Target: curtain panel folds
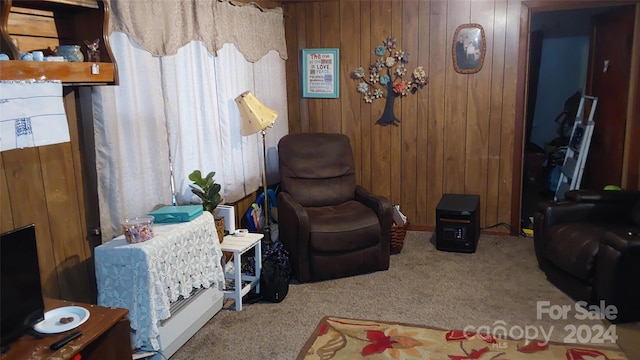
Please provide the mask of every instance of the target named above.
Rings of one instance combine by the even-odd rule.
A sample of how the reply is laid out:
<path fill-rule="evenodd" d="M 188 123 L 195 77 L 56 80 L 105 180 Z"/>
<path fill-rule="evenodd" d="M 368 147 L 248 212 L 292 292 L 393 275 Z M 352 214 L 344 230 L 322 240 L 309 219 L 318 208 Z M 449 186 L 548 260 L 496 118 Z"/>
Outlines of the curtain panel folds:
<path fill-rule="evenodd" d="M 212 55 L 216 55 L 224 44 L 234 44 L 247 61 L 255 62 L 272 50 L 277 51 L 283 60 L 287 60 L 282 8 L 263 9 L 251 4 L 241 5 L 235 2 L 211 0 L 109 0 L 111 12 L 109 27 L 109 33 L 116 31 L 125 33 L 140 46 L 155 56 L 175 55 L 179 48 L 194 40 L 200 40 Z"/>
<path fill-rule="evenodd" d="M 273 127 L 267 130 L 267 174 L 270 185 L 279 181 L 277 143 L 288 131 L 285 66 L 286 52 L 282 9 L 262 10 L 254 6 L 237 6 L 227 2 L 195 0 L 110 0 L 112 15 L 109 40 L 118 67 L 120 86 L 92 87 L 92 94 L 100 216 L 103 243 L 121 234 L 120 221 L 126 218 L 144 215 L 158 205 L 176 203 L 180 205 L 200 202 L 190 191 L 188 174 L 197 168 L 204 172 L 215 171 L 215 181 L 221 184 L 223 197 L 227 203 L 236 201 L 256 190 L 261 185 L 262 157 L 262 139 L 259 133 L 241 137 L 239 113 L 234 98 L 249 89 L 266 105 L 278 111 L 279 115 Z"/>

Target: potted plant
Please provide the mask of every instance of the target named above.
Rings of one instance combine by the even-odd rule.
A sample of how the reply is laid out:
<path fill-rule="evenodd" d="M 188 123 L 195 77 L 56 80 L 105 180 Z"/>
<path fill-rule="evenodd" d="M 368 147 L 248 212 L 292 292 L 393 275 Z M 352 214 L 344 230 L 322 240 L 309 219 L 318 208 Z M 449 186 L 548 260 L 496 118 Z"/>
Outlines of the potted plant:
<path fill-rule="evenodd" d="M 222 198 L 220 194 L 221 186 L 214 181 L 215 172 L 210 172 L 203 178 L 200 170 L 196 170 L 187 176 L 194 183 L 190 185 L 192 193 L 199 197 L 202 201 L 203 210 L 211 213 L 214 217 L 216 227 L 219 237 L 219 241 L 222 242 L 224 235 L 224 217 L 218 217 L 215 210 L 218 205 L 222 202 Z"/>
<path fill-rule="evenodd" d="M 214 181 L 215 172 L 210 172 L 204 179 L 200 170 L 196 170 L 187 176 L 194 183 L 190 185 L 192 193 L 199 197 L 202 200 L 203 210 L 211 212 L 213 214 L 216 207 L 222 202 L 222 198 L 220 194 L 221 186 Z"/>

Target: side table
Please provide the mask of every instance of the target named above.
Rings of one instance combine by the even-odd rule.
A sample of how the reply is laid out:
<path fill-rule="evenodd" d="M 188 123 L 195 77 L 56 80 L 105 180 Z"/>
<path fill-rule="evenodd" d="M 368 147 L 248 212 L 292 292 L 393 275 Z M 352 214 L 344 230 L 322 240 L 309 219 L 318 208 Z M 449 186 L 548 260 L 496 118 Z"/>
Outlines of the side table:
<path fill-rule="evenodd" d="M 234 271 L 232 275 L 225 271 L 225 279 L 234 279 L 234 290 L 225 290 L 224 293 L 225 298 L 234 298 L 236 311 L 242 311 L 242 297 L 248 293 L 254 287 L 259 294 L 260 290 L 260 276 L 262 264 L 261 245 L 261 240 L 265 235 L 257 233 L 248 233 L 244 236 L 232 235 L 226 235 L 220 245 L 222 252 L 232 252 L 234 256 Z M 253 247 L 255 250 L 255 275 L 246 274 L 242 274 L 241 270 L 242 260 L 242 255 Z M 249 282 L 243 286 L 241 281 Z"/>
<path fill-rule="evenodd" d="M 44 298 L 45 310 L 50 310 L 61 307 L 74 305 L 83 307 L 90 312 L 89 320 L 72 331 L 80 330 L 83 335 L 56 351 L 50 350 L 49 346 L 73 331 L 56 334 L 48 334 L 39 340 L 31 335 L 24 335 L 11 344 L 9 350 L 1 356 L 2 360 L 46 359 L 53 360 L 70 359 L 80 353 L 82 360 L 119 360 L 132 359 L 132 349 L 128 316 L 129 310 L 122 308 L 115 308 L 55 299 Z"/>

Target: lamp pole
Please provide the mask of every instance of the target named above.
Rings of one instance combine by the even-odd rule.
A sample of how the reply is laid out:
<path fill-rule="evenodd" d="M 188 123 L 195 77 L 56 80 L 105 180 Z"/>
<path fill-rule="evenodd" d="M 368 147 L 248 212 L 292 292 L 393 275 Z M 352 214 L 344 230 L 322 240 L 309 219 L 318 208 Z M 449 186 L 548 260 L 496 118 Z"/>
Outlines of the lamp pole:
<path fill-rule="evenodd" d="M 264 204 L 264 208 L 263 212 L 264 214 L 265 222 L 263 230 L 264 236 L 264 241 L 267 245 L 271 243 L 270 227 L 270 220 L 268 204 L 268 196 L 266 168 L 267 166 L 266 143 L 266 129 L 262 129 L 261 132 L 262 137 L 263 153 L 263 171 L 262 176 L 263 186 Z"/>

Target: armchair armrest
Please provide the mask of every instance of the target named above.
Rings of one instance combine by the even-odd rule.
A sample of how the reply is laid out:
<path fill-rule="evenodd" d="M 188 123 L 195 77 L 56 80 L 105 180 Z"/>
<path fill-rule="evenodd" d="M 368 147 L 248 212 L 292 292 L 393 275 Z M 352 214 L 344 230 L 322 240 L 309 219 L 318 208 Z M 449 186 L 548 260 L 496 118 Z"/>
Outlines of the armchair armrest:
<path fill-rule="evenodd" d="M 545 225 L 552 225 L 570 222 L 588 222 L 627 223 L 632 221 L 632 210 L 636 202 L 640 201 L 640 191 L 601 191 L 579 190 L 572 190 L 565 193 L 565 201 L 557 202 L 542 202 L 538 204 L 537 212 L 544 214 Z"/>
<path fill-rule="evenodd" d="M 600 246 L 596 260 L 596 268 L 595 287 L 597 300 L 602 300 L 608 305 L 615 305 L 618 311 L 617 319 L 610 319 L 615 323 L 619 322 L 640 321 L 640 308 L 638 304 L 640 300 L 640 289 L 637 285 L 640 274 L 640 234 L 636 233 L 637 229 L 630 228 L 628 229 L 619 229 L 606 232 Z"/>
<path fill-rule="evenodd" d="M 608 246 L 617 251 L 624 254 L 632 254 L 638 257 L 637 261 L 640 262 L 640 229 L 629 229 L 625 230 L 619 230 L 606 233 L 601 244 Z"/>
<path fill-rule="evenodd" d="M 393 205 L 389 199 L 383 196 L 373 194 L 360 185 L 356 185 L 355 194 L 355 200 L 359 201 L 375 211 L 381 225 L 382 235 L 383 240 L 390 243 L 393 211 Z"/>
<path fill-rule="evenodd" d="M 563 202 L 540 202 L 536 211 L 544 216 L 536 216 L 535 225 L 547 227 L 560 224 L 574 222 L 584 222 L 589 220 L 595 205 L 591 203 Z"/>
<path fill-rule="evenodd" d="M 586 222 L 590 217 L 595 205 L 590 203 L 560 202 L 547 201 L 538 203 L 537 211 L 535 215 L 534 224 L 534 244 L 536 256 L 540 265 L 547 261 L 544 252 L 551 238 L 547 230 L 556 225 L 578 222 Z"/>
<path fill-rule="evenodd" d="M 279 238 L 286 250 L 292 255 L 290 258 L 292 269 L 296 277 L 304 279 L 310 279 L 310 274 L 309 265 L 306 263 L 300 263 L 299 259 L 307 259 L 309 252 L 308 243 L 309 245 L 309 229 L 310 231 L 309 219 L 307 211 L 297 202 L 293 198 L 290 194 L 281 190 L 278 194 L 278 205 L 279 219 L 278 226 Z"/>

